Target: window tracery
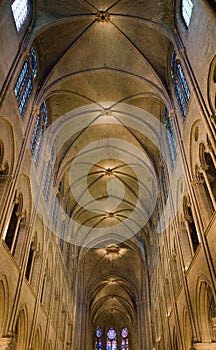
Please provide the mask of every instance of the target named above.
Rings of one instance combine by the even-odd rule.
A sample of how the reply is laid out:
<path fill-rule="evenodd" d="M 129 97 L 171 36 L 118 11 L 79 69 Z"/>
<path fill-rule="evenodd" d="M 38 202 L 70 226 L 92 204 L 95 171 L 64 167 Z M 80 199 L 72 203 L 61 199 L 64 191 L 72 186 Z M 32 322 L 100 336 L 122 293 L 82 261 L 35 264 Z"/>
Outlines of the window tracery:
<path fill-rule="evenodd" d="M 95 345 L 95 350 L 104 348 L 103 347 L 103 341 L 105 342 L 104 346 L 105 350 L 119 350 L 117 349 L 125 350 L 129 350 L 129 348 L 128 329 L 124 326 L 119 333 L 112 327 L 109 328 L 105 334 L 105 337 L 103 337 L 103 332 L 101 328 L 102 327 L 98 327 L 95 332 L 96 336 Z"/>
<path fill-rule="evenodd" d="M 176 96 L 181 112 L 183 118 L 185 119 L 187 113 L 188 105 L 190 98 L 190 92 L 184 72 L 180 63 L 176 57 L 176 54 L 175 49 L 172 54 L 171 63 L 171 76 L 174 81 L 175 87 L 175 92 Z"/>
<path fill-rule="evenodd" d="M 37 62 L 37 57 L 35 49 L 32 47 L 30 50 L 30 54 L 26 59 L 23 65 L 21 70 L 14 87 L 14 91 L 15 97 L 17 101 L 18 106 L 21 117 L 23 117 L 32 91 L 33 89 L 33 85 L 34 79 L 36 79 L 38 71 Z"/>

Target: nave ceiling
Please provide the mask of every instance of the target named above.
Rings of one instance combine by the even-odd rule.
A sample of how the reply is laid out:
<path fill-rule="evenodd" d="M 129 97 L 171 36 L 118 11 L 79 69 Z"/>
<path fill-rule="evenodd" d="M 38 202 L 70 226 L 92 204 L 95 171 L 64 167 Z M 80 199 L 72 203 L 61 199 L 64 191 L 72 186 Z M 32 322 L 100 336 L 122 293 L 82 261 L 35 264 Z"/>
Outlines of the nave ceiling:
<path fill-rule="evenodd" d="M 38 107 L 44 98 L 53 123 L 81 108 L 85 109 L 87 124 L 81 129 L 71 130 L 71 136 L 61 144 L 54 167 L 56 183 L 62 182 L 67 214 L 89 230 L 87 235 L 91 235 L 92 229 L 111 229 L 126 220 L 138 203 L 146 215 L 146 224 L 136 229 L 136 236 L 132 233 L 128 242 L 119 242 L 120 252 L 107 253 L 104 246 L 80 253 L 80 265 L 83 272 L 83 282 L 87 298 L 90 305 L 90 316 L 93 329 L 99 325 L 112 325 L 118 328 L 124 325 L 134 327 L 135 314 L 137 309 L 136 302 L 146 296 L 146 291 L 143 286 L 147 271 L 146 261 L 150 253 L 149 218 L 154 209 L 155 199 L 155 189 L 151 181 L 151 175 L 158 173 L 159 152 L 153 140 L 136 125 L 126 125 L 115 111 L 122 102 L 129 107 L 137 107 L 141 109 L 144 122 L 146 113 L 160 121 L 163 113 L 164 105 L 170 106 L 169 92 L 167 81 L 171 51 L 173 46 L 174 10 L 173 1 L 159 0 L 146 1 L 122 0 L 117 1 L 87 0 L 62 1 L 50 0 L 46 2 L 37 0 L 35 4 L 35 24 L 29 40 L 34 43 L 41 54 L 41 66 L 40 81 L 36 103 Z M 100 202 L 103 210 L 97 215 L 79 205 L 71 192 L 70 183 L 72 162 L 79 157 L 80 152 L 92 143 L 100 145 L 100 140 L 106 141 L 111 138 L 117 139 L 122 146 L 126 142 L 137 149 L 143 156 L 143 166 L 146 176 L 144 181 L 139 181 L 133 162 L 127 163 L 129 149 L 124 149 L 126 159 L 119 160 L 110 154 L 117 152 L 117 146 L 104 159 L 93 161 L 97 148 L 90 154 L 86 189 L 79 187 L 83 197 L 88 191 L 93 199 Z M 114 210 L 106 209 L 104 204 L 108 197 L 109 180 L 117 180 L 125 186 L 123 199 Z M 93 121 L 91 111 L 88 111 L 88 105 L 96 105 L 97 115 Z M 78 169 L 77 187 L 83 175 L 83 168 Z M 105 241 L 105 246 L 114 244 L 113 239 Z M 143 191 L 139 192 L 142 185 Z"/>

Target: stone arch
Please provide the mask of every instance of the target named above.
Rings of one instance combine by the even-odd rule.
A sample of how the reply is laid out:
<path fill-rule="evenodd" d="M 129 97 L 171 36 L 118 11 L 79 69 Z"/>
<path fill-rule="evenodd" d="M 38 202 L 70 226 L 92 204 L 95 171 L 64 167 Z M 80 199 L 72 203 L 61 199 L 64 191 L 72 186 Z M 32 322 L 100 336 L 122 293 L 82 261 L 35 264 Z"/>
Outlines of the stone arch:
<path fill-rule="evenodd" d="M 205 277 L 200 277 L 197 286 L 197 298 L 196 296 L 197 304 L 197 317 L 200 335 L 202 342 L 207 342 L 216 341 L 216 304 L 210 284 Z"/>
<path fill-rule="evenodd" d="M 6 327 L 7 322 L 8 308 L 8 302 L 9 296 L 7 280 L 5 276 L 0 276 L 0 303 L 1 307 L 0 320 L 0 337 L 2 337 L 4 335 Z"/>
<path fill-rule="evenodd" d="M 35 334 L 33 345 L 33 350 L 41 350 L 42 348 L 42 336 L 41 327 L 38 327 Z"/>
<path fill-rule="evenodd" d="M 202 121 L 199 119 L 197 119 L 193 124 L 191 128 L 190 135 L 190 169 L 193 179 L 196 179 L 195 169 L 197 164 L 199 164 L 200 155 L 199 154 L 199 144 L 205 140 L 205 136 L 203 132 L 204 127 L 203 129 Z"/>
<path fill-rule="evenodd" d="M 208 78 L 207 93 L 209 106 L 212 114 L 215 116 L 216 112 L 216 57 L 215 55 L 211 62 L 209 70 Z"/>
<path fill-rule="evenodd" d="M 32 207 L 32 200 L 31 191 L 30 180 L 28 176 L 23 173 L 22 173 L 19 178 L 18 182 L 17 191 L 23 193 L 24 193 L 23 200 L 23 207 L 26 211 L 26 217 L 28 218 L 30 216 Z"/>
<path fill-rule="evenodd" d="M 186 196 L 184 196 L 183 201 L 183 212 L 186 228 L 189 234 L 190 244 L 193 251 L 194 254 L 199 245 L 199 238 L 197 230 L 194 219 L 193 212 L 189 198 Z"/>
<path fill-rule="evenodd" d="M 212 150 L 210 144 L 207 148 L 204 143 L 200 143 L 199 148 L 199 154 L 201 167 L 200 168 L 201 176 L 205 185 L 205 189 L 209 199 L 209 201 L 213 212 L 216 208 L 216 168 L 215 164 L 216 162 L 215 157 L 212 153 Z"/>
<path fill-rule="evenodd" d="M 183 333 L 184 335 L 183 340 L 185 349 L 189 349 L 191 348 L 193 333 L 192 335 L 192 331 L 189 317 L 188 312 L 185 307 L 183 314 Z"/>
<path fill-rule="evenodd" d="M 175 326 L 173 329 L 173 350 L 178 350 L 179 349 L 178 345 L 178 341 Z"/>
<path fill-rule="evenodd" d="M 48 343 L 47 348 L 47 350 L 53 350 L 52 342 L 51 339 Z"/>
<path fill-rule="evenodd" d="M 34 231 L 31 243 L 28 260 L 26 268 L 26 277 L 29 281 L 34 291 L 36 292 L 38 288 L 39 282 L 40 272 L 42 260 L 42 256 L 44 249 L 44 227 L 42 221 L 37 215 L 36 222 L 34 227 Z"/>
<path fill-rule="evenodd" d="M 15 196 L 12 207 L 9 222 L 8 220 L 7 230 L 4 239 L 7 246 L 10 250 L 13 255 L 14 252 L 16 247 L 16 243 L 20 228 L 20 223 L 22 219 L 23 207 L 23 197 L 22 193 L 19 193 L 19 194 Z"/>
<path fill-rule="evenodd" d="M 4 118 L 0 118 L 1 139 L 0 140 L 0 176 L 3 171 L 7 170 L 7 175 L 12 173 L 14 164 L 14 156 L 15 152 L 14 145 L 14 135 L 13 128 L 9 121 Z M 8 167 L 7 168 L 7 169 L 4 168 Z"/>
<path fill-rule="evenodd" d="M 27 344 L 28 332 L 28 318 L 27 309 L 25 305 L 20 311 L 17 318 L 15 329 L 15 336 L 17 344 L 16 350 L 21 350 L 26 349 Z"/>

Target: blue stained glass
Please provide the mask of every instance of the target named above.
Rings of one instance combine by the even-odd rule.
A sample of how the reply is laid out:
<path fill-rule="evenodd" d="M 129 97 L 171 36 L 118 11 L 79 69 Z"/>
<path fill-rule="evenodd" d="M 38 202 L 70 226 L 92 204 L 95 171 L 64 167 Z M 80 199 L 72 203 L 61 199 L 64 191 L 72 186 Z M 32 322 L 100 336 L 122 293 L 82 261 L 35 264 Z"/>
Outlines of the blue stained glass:
<path fill-rule="evenodd" d="M 28 4 L 28 0 L 15 0 L 12 4 L 11 6 L 17 30 L 18 31 L 20 30 L 24 22 L 27 17 L 29 8 Z"/>
<path fill-rule="evenodd" d="M 184 73 L 180 64 L 178 62 L 177 67 L 177 76 L 179 80 L 179 81 L 181 84 L 184 91 L 186 101 L 188 104 L 190 97 L 190 91 L 188 86 L 186 80 Z"/>
<path fill-rule="evenodd" d="M 182 15 L 184 19 L 186 25 L 188 28 L 191 20 L 191 19 L 193 8 L 193 2 L 190 0 L 182 0 Z"/>
<path fill-rule="evenodd" d="M 32 47 L 30 52 L 31 64 L 33 76 L 35 79 L 37 75 L 37 58 L 36 53 L 34 48 Z"/>
<path fill-rule="evenodd" d="M 96 332 L 96 336 L 100 338 L 102 336 L 102 332 L 101 328 L 97 328 Z"/>
<path fill-rule="evenodd" d="M 33 86 L 32 85 L 32 77 L 30 76 L 27 83 L 24 91 L 20 102 L 19 105 L 19 110 L 22 117 L 24 116 L 24 114 L 29 98 L 32 91 Z"/>
<path fill-rule="evenodd" d="M 34 153 L 36 146 L 38 137 L 40 130 L 40 115 L 38 115 L 36 120 L 34 130 L 33 132 L 30 146 L 32 154 L 34 154 Z"/>
<path fill-rule="evenodd" d="M 33 80 L 37 75 L 37 62 L 36 53 L 33 47 L 32 47 L 30 51 L 30 55 L 25 61 L 22 68 L 15 85 L 14 87 L 14 91 L 15 97 L 17 101 L 20 113 L 23 118 L 25 111 L 25 110 L 31 93 L 33 89 Z"/>
<path fill-rule="evenodd" d="M 98 341 L 98 349 L 102 349 L 102 340 L 100 338 Z"/>
<path fill-rule="evenodd" d="M 107 333 L 107 337 L 112 340 L 113 338 L 114 340 L 117 334 L 116 331 L 112 328 L 110 328 Z"/>
<path fill-rule="evenodd" d="M 185 100 L 184 101 L 184 96 L 181 89 L 181 86 L 179 86 L 179 82 L 177 80 L 176 82 L 176 86 L 175 86 L 177 98 L 182 114 L 185 119 L 187 111 L 187 106 Z"/>
<path fill-rule="evenodd" d="M 176 55 L 174 50 L 172 55 L 171 62 L 171 75 L 175 82 L 175 89 L 176 95 L 182 115 L 185 119 L 187 112 L 187 106 L 189 102 L 190 98 L 190 90 L 187 83 L 185 75 L 180 63 L 176 61 Z"/>
<path fill-rule="evenodd" d="M 111 347 L 111 340 L 107 340 L 107 350 L 112 350 Z"/>
<path fill-rule="evenodd" d="M 14 87 L 14 91 L 16 99 L 19 100 L 19 98 L 21 94 L 23 88 L 27 78 L 28 78 L 29 72 L 29 63 L 27 59 L 26 61 L 25 61 L 18 78 L 16 83 Z"/>

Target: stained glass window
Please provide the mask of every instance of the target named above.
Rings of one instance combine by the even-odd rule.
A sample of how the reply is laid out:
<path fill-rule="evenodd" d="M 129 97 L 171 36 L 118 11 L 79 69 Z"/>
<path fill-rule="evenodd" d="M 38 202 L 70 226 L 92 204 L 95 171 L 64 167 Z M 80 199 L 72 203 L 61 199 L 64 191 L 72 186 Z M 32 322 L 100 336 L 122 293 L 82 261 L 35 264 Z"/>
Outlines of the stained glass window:
<path fill-rule="evenodd" d="M 181 66 L 179 62 L 177 64 L 177 77 L 181 85 L 182 90 L 186 103 L 188 103 L 190 98 L 190 91 L 186 81 L 185 75 Z"/>
<path fill-rule="evenodd" d="M 114 328 L 110 327 L 106 333 L 105 332 L 106 337 L 103 336 L 102 328 L 98 327 L 95 332 L 96 338 L 94 343 L 95 345 L 94 346 L 95 350 L 103 348 L 103 343 L 104 341 L 104 350 L 129 350 L 129 348 L 128 329 L 126 327 L 122 328 L 121 333 L 120 331 L 118 335 L 117 332 Z"/>
<path fill-rule="evenodd" d="M 24 63 L 23 67 L 22 68 L 16 83 L 14 87 L 14 91 L 16 99 L 19 100 L 19 98 L 21 94 L 23 87 L 28 77 L 29 73 L 29 63 L 28 58 Z"/>
<path fill-rule="evenodd" d="M 14 0 L 11 6 L 13 15 L 15 22 L 17 30 L 18 31 L 20 30 L 28 15 L 29 8 L 29 4 L 28 0 Z"/>
<path fill-rule="evenodd" d="M 167 138 L 168 145 L 172 166 L 174 166 L 175 161 L 177 153 L 177 146 L 174 132 L 172 120 L 169 116 L 167 108 L 165 106 L 164 111 L 164 118 L 163 123 L 167 130 L 166 136 Z"/>
<path fill-rule="evenodd" d="M 34 130 L 32 136 L 30 147 L 33 157 L 35 164 L 37 164 L 41 147 L 42 145 L 43 137 L 48 121 L 48 114 L 46 105 L 45 101 L 43 101 L 38 115 L 36 120 Z"/>
<path fill-rule="evenodd" d="M 182 15 L 184 20 L 187 27 L 189 27 L 189 26 L 191 19 L 193 8 L 193 2 L 190 0 L 182 0 Z"/>
<path fill-rule="evenodd" d="M 14 91 L 15 97 L 17 101 L 18 106 L 21 117 L 23 117 L 27 106 L 27 104 L 33 88 L 33 82 L 34 80 L 37 76 L 37 58 L 36 53 L 34 48 L 32 47 L 30 51 L 30 55 L 25 61 L 23 65 L 21 70 L 14 87 Z"/>
<path fill-rule="evenodd" d="M 96 335 L 95 346 L 95 350 L 100 349 L 102 349 L 102 338 L 101 338 L 103 333 L 102 332 L 101 328 L 99 326 L 96 331 Z"/>
<path fill-rule="evenodd" d="M 29 98 L 32 91 L 33 86 L 32 83 L 32 77 L 30 76 L 25 87 L 22 97 L 20 101 L 19 106 L 20 115 L 23 117 L 25 112 L 25 108 L 26 109 Z"/>
<path fill-rule="evenodd" d="M 96 332 L 96 336 L 100 338 L 102 336 L 102 332 L 101 328 L 97 328 Z"/>
<path fill-rule="evenodd" d="M 106 350 L 117 350 L 117 333 L 115 329 L 111 328 L 109 328 L 109 330 L 107 332 L 107 339 Z"/>
<path fill-rule="evenodd" d="M 124 327 L 121 332 L 121 350 L 129 350 L 128 334 L 128 331 L 126 327 Z"/>
<path fill-rule="evenodd" d="M 122 329 L 121 334 L 122 337 L 125 338 L 128 336 L 128 331 L 126 327 Z"/>
<path fill-rule="evenodd" d="M 172 55 L 171 62 L 171 76 L 175 83 L 175 90 L 177 99 L 183 118 L 185 118 L 187 113 L 187 108 L 190 98 L 190 92 L 186 79 L 184 72 L 180 63 L 177 59 L 176 61 L 176 55 L 174 50 Z"/>
<path fill-rule="evenodd" d="M 110 328 L 107 333 L 107 335 L 108 339 L 112 340 L 116 338 L 117 335 L 115 330 L 112 328 Z"/>
<path fill-rule="evenodd" d="M 34 78 L 36 78 L 37 74 L 37 58 L 36 53 L 34 48 L 32 47 L 30 51 L 30 56 L 32 71 Z"/>

